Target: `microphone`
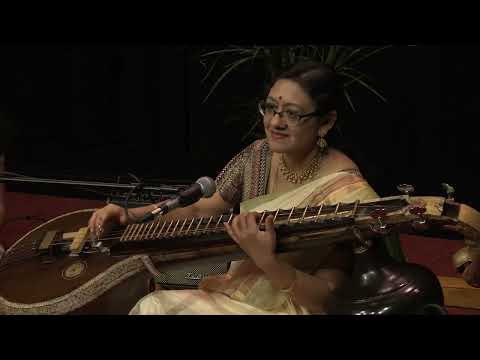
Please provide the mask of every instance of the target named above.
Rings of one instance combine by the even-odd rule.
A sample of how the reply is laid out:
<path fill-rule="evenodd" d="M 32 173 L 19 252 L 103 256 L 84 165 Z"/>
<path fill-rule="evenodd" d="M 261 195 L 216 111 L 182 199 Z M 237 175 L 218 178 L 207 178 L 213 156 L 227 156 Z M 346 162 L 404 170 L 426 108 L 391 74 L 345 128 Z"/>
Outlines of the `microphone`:
<path fill-rule="evenodd" d="M 177 196 L 172 199 L 168 200 L 162 205 L 156 209 L 147 214 L 142 218 L 141 222 L 144 222 L 152 220 L 156 214 L 161 213 L 163 215 L 179 207 L 184 207 L 192 204 L 198 201 L 201 197 L 207 198 L 211 197 L 216 191 L 216 186 L 214 180 L 209 177 L 200 177 L 196 182 L 186 189 L 180 192 Z"/>

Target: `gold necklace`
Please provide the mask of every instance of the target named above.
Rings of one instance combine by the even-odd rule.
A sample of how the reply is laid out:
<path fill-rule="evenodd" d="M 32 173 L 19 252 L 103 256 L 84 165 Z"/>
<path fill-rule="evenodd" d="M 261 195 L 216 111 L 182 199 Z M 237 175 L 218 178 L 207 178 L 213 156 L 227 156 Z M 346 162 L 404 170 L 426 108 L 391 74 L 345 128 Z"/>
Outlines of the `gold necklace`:
<path fill-rule="evenodd" d="M 284 154 L 281 155 L 280 162 L 280 170 L 282 174 L 287 181 L 291 183 L 298 184 L 310 179 L 311 179 L 316 172 L 319 166 L 321 158 L 321 152 L 317 152 L 310 162 L 309 166 L 300 173 L 300 174 L 288 168 L 285 161 Z"/>

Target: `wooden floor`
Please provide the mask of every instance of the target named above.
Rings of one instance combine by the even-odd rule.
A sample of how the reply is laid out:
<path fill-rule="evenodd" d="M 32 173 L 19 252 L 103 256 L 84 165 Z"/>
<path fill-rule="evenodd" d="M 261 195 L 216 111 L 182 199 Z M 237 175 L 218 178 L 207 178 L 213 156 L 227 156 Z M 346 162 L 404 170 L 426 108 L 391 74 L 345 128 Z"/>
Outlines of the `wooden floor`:
<path fill-rule="evenodd" d="M 7 248 L 29 230 L 54 217 L 76 210 L 100 207 L 105 203 L 100 201 L 49 196 L 7 192 L 6 196 L 7 208 L 7 217 L 6 222 L 0 229 L 0 244 Z M 462 288 L 463 279 L 456 274 L 451 261 L 452 254 L 464 246 L 462 242 L 458 241 L 402 235 L 401 240 L 403 248 L 409 262 L 417 263 L 429 267 L 445 283 L 450 287 L 445 295 L 461 294 L 455 297 L 467 297 L 465 303 L 470 303 L 480 308 L 480 295 L 476 303 L 474 297 L 480 294 L 480 290 L 468 287 Z M 480 315 L 480 310 L 448 305 L 447 310 L 450 315 Z"/>

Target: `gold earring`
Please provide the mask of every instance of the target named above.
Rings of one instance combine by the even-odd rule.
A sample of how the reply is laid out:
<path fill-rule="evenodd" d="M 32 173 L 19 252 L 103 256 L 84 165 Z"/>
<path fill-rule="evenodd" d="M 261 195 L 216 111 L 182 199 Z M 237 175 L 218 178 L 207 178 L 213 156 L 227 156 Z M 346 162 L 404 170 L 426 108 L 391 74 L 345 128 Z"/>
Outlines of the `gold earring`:
<path fill-rule="evenodd" d="M 324 136 L 320 136 L 317 142 L 317 146 L 320 148 L 320 152 L 322 153 L 328 148 L 328 144 L 324 138 L 322 137 Z"/>

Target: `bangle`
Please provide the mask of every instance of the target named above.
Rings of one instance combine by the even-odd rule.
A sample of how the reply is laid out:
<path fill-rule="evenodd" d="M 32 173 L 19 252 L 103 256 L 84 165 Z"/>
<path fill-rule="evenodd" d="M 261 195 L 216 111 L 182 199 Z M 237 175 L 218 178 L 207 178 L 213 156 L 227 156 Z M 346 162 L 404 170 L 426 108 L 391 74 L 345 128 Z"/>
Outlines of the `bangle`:
<path fill-rule="evenodd" d="M 280 292 L 285 293 L 291 293 L 293 290 L 296 284 L 298 278 L 297 276 L 297 272 L 295 269 L 294 275 L 294 279 L 288 288 L 284 289 L 280 289 Z"/>

